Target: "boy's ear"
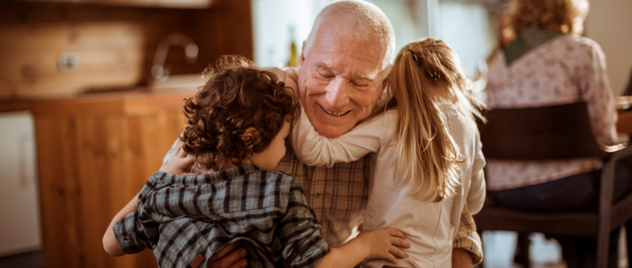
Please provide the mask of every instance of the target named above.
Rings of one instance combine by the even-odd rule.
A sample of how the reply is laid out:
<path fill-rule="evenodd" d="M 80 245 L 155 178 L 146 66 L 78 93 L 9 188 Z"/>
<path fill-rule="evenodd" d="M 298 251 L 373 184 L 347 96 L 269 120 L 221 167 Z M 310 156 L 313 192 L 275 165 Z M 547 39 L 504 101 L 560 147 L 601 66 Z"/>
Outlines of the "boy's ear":
<path fill-rule="evenodd" d="M 247 145 L 250 147 L 252 147 L 258 134 L 257 130 L 253 127 L 249 127 L 244 133 L 242 136 L 242 141 Z"/>

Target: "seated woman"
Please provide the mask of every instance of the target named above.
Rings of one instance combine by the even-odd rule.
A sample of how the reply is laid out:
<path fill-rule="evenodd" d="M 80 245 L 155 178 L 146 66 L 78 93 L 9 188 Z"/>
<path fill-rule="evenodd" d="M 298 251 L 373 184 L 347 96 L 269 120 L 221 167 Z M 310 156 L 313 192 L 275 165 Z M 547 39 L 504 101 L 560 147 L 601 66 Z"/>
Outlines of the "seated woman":
<path fill-rule="evenodd" d="M 606 66 L 604 53 L 596 42 L 580 35 L 583 29 L 582 25 L 588 10 L 588 0 L 521 0 L 512 2 L 507 14 L 509 26 L 516 32 L 516 39 L 494 55 L 493 67 L 490 71 L 486 90 L 488 108 L 520 108 L 558 105 L 587 101 L 593 134 L 601 145 L 613 145 L 626 141 L 619 138 L 615 130 L 616 116 L 614 100 L 605 71 Z M 603 165 L 602 160 L 589 158 L 555 161 L 513 161 L 489 159 L 486 171 L 489 198 L 498 205 L 518 210 L 550 212 L 586 209 L 596 207 L 599 190 L 600 169 Z M 568 267 L 587 267 L 594 263 L 596 240 L 559 238 Z M 614 194 L 615 200 L 624 196 L 632 188 L 629 172 L 623 167 L 617 167 Z M 610 267 L 617 267 L 616 250 L 619 231 L 614 230 L 611 240 Z"/>

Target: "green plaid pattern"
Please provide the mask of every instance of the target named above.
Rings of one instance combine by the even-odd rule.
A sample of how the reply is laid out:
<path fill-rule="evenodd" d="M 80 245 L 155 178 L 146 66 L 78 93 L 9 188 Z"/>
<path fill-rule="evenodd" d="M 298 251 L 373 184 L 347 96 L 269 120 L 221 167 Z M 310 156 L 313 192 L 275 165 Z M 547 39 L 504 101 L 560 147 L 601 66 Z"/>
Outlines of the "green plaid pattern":
<path fill-rule="evenodd" d="M 282 172 L 258 170 L 254 165 L 248 164 L 217 172 L 196 176 L 180 176 L 159 172 L 154 173 L 139 194 L 137 210 L 115 224 L 113 228 L 115 236 L 120 248 L 128 254 L 136 253 L 146 248 L 152 248 L 160 267 L 187 267 L 199 253 L 206 257 L 201 267 L 206 267 L 208 260 L 227 245 L 239 241 L 248 251 L 250 267 L 315 267 L 329 251 L 328 245 L 320 236 L 320 226 L 313 211 L 308 205 L 299 180 Z"/>

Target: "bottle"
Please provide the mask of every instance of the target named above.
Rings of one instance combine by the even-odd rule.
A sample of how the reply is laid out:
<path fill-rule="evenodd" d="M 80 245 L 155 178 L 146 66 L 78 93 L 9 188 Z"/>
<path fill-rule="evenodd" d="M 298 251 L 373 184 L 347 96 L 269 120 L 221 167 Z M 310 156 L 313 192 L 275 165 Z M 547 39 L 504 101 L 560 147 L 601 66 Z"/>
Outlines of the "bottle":
<path fill-rule="evenodd" d="M 295 27 L 291 25 L 289 29 L 290 33 L 290 57 L 287 63 L 287 67 L 294 67 L 292 68 L 298 67 L 298 57 L 297 48 L 295 42 Z"/>

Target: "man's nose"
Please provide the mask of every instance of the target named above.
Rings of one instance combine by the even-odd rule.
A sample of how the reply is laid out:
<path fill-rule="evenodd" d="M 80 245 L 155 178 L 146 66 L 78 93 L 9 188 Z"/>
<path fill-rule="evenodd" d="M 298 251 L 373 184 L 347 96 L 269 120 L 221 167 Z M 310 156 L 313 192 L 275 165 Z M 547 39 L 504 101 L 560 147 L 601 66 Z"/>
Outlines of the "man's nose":
<path fill-rule="evenodd" d="M 349 90 L 350 90 L 348 81 L 344 79 L 340 78 L 336 78 L 329 84 L 327 88 L 326 99 L 328 105 L 332 108 L 337 108 L 341 107 L 345 105 L 349 102 Z"/>

